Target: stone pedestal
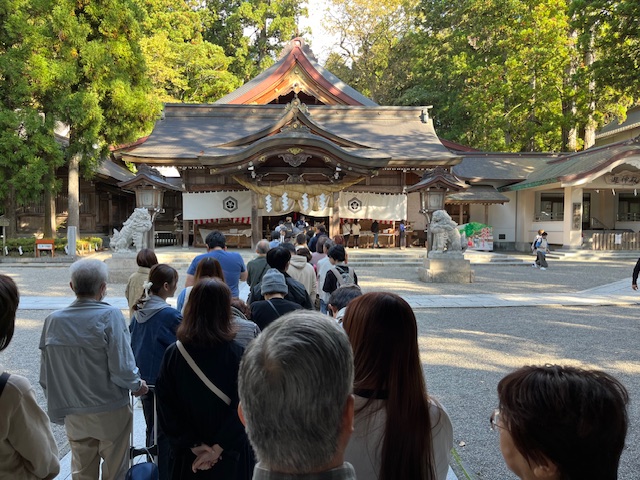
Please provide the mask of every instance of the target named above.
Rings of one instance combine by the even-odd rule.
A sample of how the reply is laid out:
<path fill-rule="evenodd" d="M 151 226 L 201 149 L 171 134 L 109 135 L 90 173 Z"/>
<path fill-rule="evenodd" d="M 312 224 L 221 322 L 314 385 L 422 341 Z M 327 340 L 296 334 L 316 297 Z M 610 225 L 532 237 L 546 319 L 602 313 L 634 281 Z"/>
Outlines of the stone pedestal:
<path fill-rule="evenodd" d="M 107 264 L 109 272 L 109 283 L 127 283 L 130 276 L 137 271 L 138 267 L 136 260 L 137 252 L 133 251 L 114 253 L 111 258 L 106 258 L 105 263 Z"/>
<path fill-rule="evenodd" d="M 473 283 L 475 275 L 469 260 L 465 260 L 462 254 L 451 254 L 443 253 L 439 255 L 431 255 L 435 252 L 430 252 L 428 258 L 425 258 L 423 267 L 419 267 L 418 272 L 420 280 L 429 283 Z"/>

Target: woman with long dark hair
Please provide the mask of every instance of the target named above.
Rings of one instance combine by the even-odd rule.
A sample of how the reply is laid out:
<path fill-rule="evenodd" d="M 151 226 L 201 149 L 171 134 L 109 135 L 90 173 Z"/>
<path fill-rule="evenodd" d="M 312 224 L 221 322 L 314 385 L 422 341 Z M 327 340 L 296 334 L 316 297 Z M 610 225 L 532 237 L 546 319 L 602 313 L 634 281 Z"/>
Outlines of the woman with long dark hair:
<path fill-rule="evenodd" d="M 453 439 L 451 422 L 445 410 L 428 395 L 419 355 L 416 318 L 410 306 L 399 296 L 391 293 L 375 292 L 360 296 L 349 303 L 342 323 L 353 347 L 355 372 L 354 387 L 356 412 L 355 429 L 345 454 L 345 460 L 353 464 L 358 480 L 381 479 L 442 480 L 446 478 Z"/>
<path fill-rule="evenodd" d="M 234 339 L 237 326 L 232 322 L 231 305 L 231 291 L 225 283 L 215 278 L 208 278 L 199 281 L 192 289 L 182 322 L 177 331 L 177 342 L 169 347 L 165 354 L 156 387 L 160 425 L 170 439 L 172 452 L 171 463 L 171 479 L 235 479 L 242 480 L 251 478 L 254 464 L 253 454 L 243 426 L 238 417 L 237 410 L 238 405 L 237 378 L 240 361 L 244 350 Z"/>

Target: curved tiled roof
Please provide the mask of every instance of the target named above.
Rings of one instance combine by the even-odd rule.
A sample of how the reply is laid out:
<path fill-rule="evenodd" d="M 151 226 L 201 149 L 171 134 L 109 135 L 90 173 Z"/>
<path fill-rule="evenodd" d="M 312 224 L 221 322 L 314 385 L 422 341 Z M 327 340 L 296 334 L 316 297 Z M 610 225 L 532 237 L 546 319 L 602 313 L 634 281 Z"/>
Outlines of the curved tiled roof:
<path fill-rule="evenodd" d="M 535 170 L 524 181 L 499 189 L 502 191 L 517 190 L 559 182 L 565 185 L 579 185 L 592 180 L 610 171 L 617 165 L 624 162 L 628 157 L 640 155 L 640 137 L 635 139 L 607 145 L 564 156 L 549 162 L 543 167 Z"/>
<path fill-rule="evenodd" d="M 214 104 L 230 104 L 249 103 L 252 92 L 259 92 L 269 88 L 289 72 L 295 64 L 301 68 L 317 82 L 333 92 L 335 96 L 343 98 L 344 103 L 353 105 L 374 106 L 379 105 L 345 83 L 336 76 L 318 64 L 315 56 L 309 47 L 302 38 L 295 38 L 289 42 L 280 59 L 273 65 L 255 77 L 233 92 L 217 100 Z"/>

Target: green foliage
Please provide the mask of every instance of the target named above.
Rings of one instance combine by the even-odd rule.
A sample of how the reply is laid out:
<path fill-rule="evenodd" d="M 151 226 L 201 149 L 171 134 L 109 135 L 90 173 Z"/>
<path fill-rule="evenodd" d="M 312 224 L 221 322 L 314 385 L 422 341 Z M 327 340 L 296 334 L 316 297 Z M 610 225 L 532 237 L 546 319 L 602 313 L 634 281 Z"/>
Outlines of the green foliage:
<path fill-rule="evenodd" d="M 190 0 L 180 1 L 168 0 L 147 0 L 145 4 L 146 17 L 142 23 L 144 36 L 141 40 L 141 47 L 144 54 L 155 96 L 163 102 L 191 102 L 204 103 L 214 101 L 240 86 L 240 80 L 228 70 L 233 58 L 226 56 L 222 47 L 204 40 L 202 33 L 208 17 L 207 9 L 197 8 L 199 4 Z"/>
<path fill-rule="evenodd" d="M 45 19 L 51 55 L 47 58 L 49 66 L 55 77 L 45 92 L 46 101 L 42 104 L 43 109 L 52 111 L 55 117 L 71 127 L 69 146 L 66 150 L 67 159 L 79 153 L 84 163 L 90 168 L 98 163 L 107 146 L 135 140 L 144 132 L 148 132 L 159 112 L 160 105 L 149 97 L 151 85 L 147 78 L 144 58 L 139 43 L 141 36 L 139 24 L 143 17 L 143 12 L 133 0 L 107 0 L 87 2 L 78 2 L 74 0 L 50 0 L 50 13 Z"/>
<path fill-rule="evenodd" d="M 38 78 L 33 78 L 33 73 L 41 73 L 39 69 L 41 61 L 37 50 L 43 45 L 38 22 L 34 20 L 41 12 L 29 0 L 11 0 L 2 2 L 0 9 L 0 200 L 5 201 L 11 196 L 17 202 L 27 202 L 38 197 L 44 188 L 43 178 L 50 168 L 54 168 L 62 164 L 62 153 L 52 134 L 54 121 L 52 117 L 44 117 L 34 103 L 34 98 L 38 91 Z"/>
<path fill-rule="evenodd" d="M 23 255 L 29 254 L 33 255 L 35 251 L 36 239 L 35 237 L 21 237 L 19 238 L 8 238 L 5 243 L 11 256 L 19 256 L 18 247 L 22 247 Z M 77 240 L 77 251 L 84 253 L 89 253 L 93 251 L 103 250 L 103 240 L 99 237 L 85 237 Z M 54 248 L 56 252 L 64 253 L 64 249 L 68 242 L 66 237 L 62 238 L 54 238 Z"/>
<path fill-rule="evenodd" d="M 329 30 L 339 35 L 340 51 L 328 58 L 326 66 L 342 79 L 381 104 L 432 105 L 436 130 L 442 137 L 485 150 L 514 151 L 555 151 L 580 147 L 568 143 L 569 131 L 583 131 L 624 115 L 637 93 L 640 80 L 637 72 L 640 62 L 640 3 L 610 0 L 418 0 L 416 6 L 408 0 L 384 0 L 373 3 L 362 0 L 332 0 Z"/>
<path fill-rule="evenodd" d="M 207 41 L 221 46 L 227 56 L 233 59 L 230 69 L 241 81 L 247 81 L 273 64 L 285 43 L 298 34 L 297 27 L 297 19 L 307 14 L 305 3 L 297 0 L 204 0 L 210 21 L 206 26 L 204 36 Z"/>
<path fill-rule="evenodd" d="M 404 88 L 407 82 L 411 63 L 410 50 L 411 42 L 406 39 L 411 32 L 415 5 L 414 0 L 383 0 L 376 2 L 365 0 L 331 0 L 330 7 L 331 22 L 326 28 L 338 38 L 339 49 L 329 57 L 326 63 L 327 68 L 338 75 L 341 79 L 378 103 L 383 104 L 391 104 Z"/>

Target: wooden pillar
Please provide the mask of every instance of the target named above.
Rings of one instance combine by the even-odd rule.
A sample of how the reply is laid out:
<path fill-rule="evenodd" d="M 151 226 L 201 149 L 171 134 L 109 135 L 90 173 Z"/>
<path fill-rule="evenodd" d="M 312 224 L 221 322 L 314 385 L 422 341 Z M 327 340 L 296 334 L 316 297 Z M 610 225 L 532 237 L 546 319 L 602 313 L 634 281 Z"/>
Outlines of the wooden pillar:
<path fill-rule="evenodd" d="M 112 193 L 108 193 L 108 213 L 107 211 L 108 217 L 107 221 L 108 225 L 108 230 L 109 234 L 112 234 L 113 230 L 114 223 L 113 214 L 113 202 Z"/>
<path fill-rule="evenodd" d="M 460 203 L 459 206 L 459 217 L 458 224 L 461 225 L 464 223 L 464 204 Z"/>
<path fill-rule="evenodd" d="M 182 229 L 183 230 L 182 237 L 182 248 L 184 249 L 188 249 L 189 245 L 190 225 L 190 221 L 188 220 L 183 220 L 183 224 Z"/>
<path fill-rule="evenodd" d="M 258 213 L 258 195 L 255 191 L 251 191 L 251 219 L 250 217 L 251 225 L 251 242 L 252 250 L 256 251 L 255 250 L 257 243 L 262 239 L 262 233 L 261 218 Z"/>
<path fill-rule="evenodd" d="M 484 224 L 487 225 L 489 224 L 489 206 L 490 205 L 486 204 L 484 206 Z"/>
<path fill-rule="evenodd" d="M 329 231 L 329 237 L 333 238 L 337 235 L 341 235 L 340 228 L 340 221 L 339 200 L 340 192 L 333 192 L 333 204 L 332 215 L 330 220 Z"/>

